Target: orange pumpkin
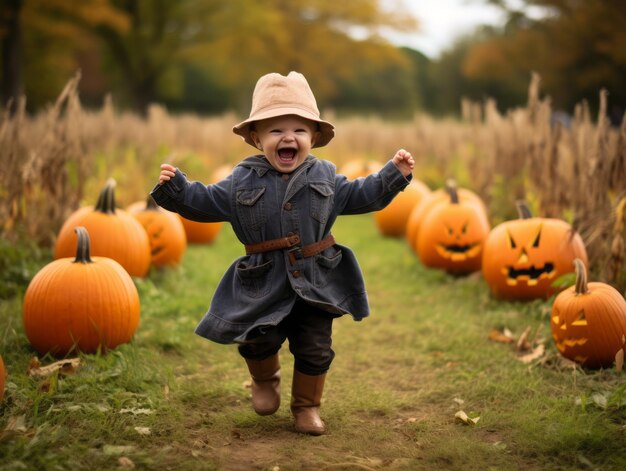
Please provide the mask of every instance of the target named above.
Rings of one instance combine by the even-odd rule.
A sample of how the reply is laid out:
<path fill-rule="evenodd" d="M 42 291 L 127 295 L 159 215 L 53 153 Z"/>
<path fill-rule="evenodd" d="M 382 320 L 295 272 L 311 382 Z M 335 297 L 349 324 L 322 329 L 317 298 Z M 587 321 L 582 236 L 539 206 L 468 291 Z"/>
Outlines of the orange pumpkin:
<path fill-rule="evenodd" d="M 132 276 L 143 277 L 147 275 L 151 262 L 150 243 L 146 232 L 140 223 L 130 214 L 126 210 L 116 209 L 114 193 L 115 181 L 109 180 L 101 192 L 95 207 L 90 206 L 81 208 L 74 212 L 64 223 L 57 238 L 54 255 L 55 259 L 72 256 L 75 250 L 76 242 L 74 228 L 78 226 L 84 226 L 91 235 L 91 250 L 93 255 L 112 258 L 120 263 L 128 272 Z"/>
<path fill-rule="evenodd" d="M 574 271 L 573 260 L 578 257 L 587 264 L 587 253 L 583 242 L 579 234 L 575 232 L 569 224 L 560 219 L 533 217 L 525 204 L 520 202 L 518 208 L 520 219 L 504 222 L 495 227 L 489 235 L 485 243 L 483 253 L 482 272 L 494 295 L 498 298 L 514 300 L 526 300 L 540 298 L 547 298 L 556 292 L 557 288 L 551 285 L 560 276 Z"/>
<path fill-rule="evenodd" d="M 218 236 L 223 224 L 222 222 L 206 223 L 202 222 L 192 221 L 181 216 L 179 216 L 184 227 L 188 243 L 199 244 L 212 243 Z"/>
<path fill-rule="evenodd" d="M 417 253 L 417 238 L 422 220 L 427 213 L 435 206 L 441 203 L 447 203 L 450 198 L 448 188 L 455 188 L 460 203 L 465 204 L 472 200 L 482 212 L 487 216 L 487 210 L 481 198 L 475 193 L 470 190 L 463 188 L 458 188 L 455 181 L 451 179 L 446 182 L 446 187 L 439 189 L 431 193 L 420 201 L 412 210 L 407 221 L 406 230 L 406 238 L 409 246 Z"/>
<path fill-rule="evenodd" d="M 371 174 L 378 172 L 384 165 L 375 161 L 366 161 L 356 159 L 358 160 L 351 160 L 347 162 L 340 168 L 338 173 L 344 175 L 350 180 L 354 180 L 361 177 L 365 177 Z"/>
<path fill-rule="evenodd" d="M 185 230 L 182 222 L 178 215 L 169 211 L 164 210 L 157 205 L 153 198 L 149 195 L 145 203 L 130 205 L 127 209 L 141 224 L 144 228 L 149 238 L 151 251 L 151 264 L 156 267 L 170 266 L 179 264 L 186 249 L 187 245 Z"/>
<path fill-rule="evenodd" d="M 490 230 L 490 226 L 486 215 L 481 206 L 471 199 L 462 203 L 455 186 L 448 186 L 447 190 L 449 195 L 447 201 L 434 204 L 424 217 L 417 238 L 417 253 L 422 263 L 427 267 L 443 269 L 449 273 L 460 275 L 480 270 L 482 257 L 482 246 Z"/>
<path fill-rule="evenodd" d="M 3 399 L 4 395 L 4 391 L 6 374 L 4 363 L 1 355 L 0 358 L 0 403 Z"/>
<path fill-rule="evenodd" d="M 375 222 L 380 233 L 385 236 L 398 237 L 404 237 L 409 216 L 416 205 L 432 192 L 423 182 L 413 179 L 407 187 L 395 197 L 389 205 L 383 209 L 374 213 Z"/>
<path fill-rule="evenodd" d="M 53 355 L 63 356 L 74 350 L 90 353 L 113 348 L 120 344 L 130 341 L 139 323 L 140 309 L 139 295 L 131 277 L 119 263 L 109 257 L 90 257 L 90 242 L 87 230 L 78 226 L 75 230 L 78 238 L 75 258 L 69 257 L 56 260 L 43 267 L 32 279 L 26 291 L 23 306 L 23 318 L 25 333 L 33 346 L 42 356 L 49 352 Z"/>
<path fill-rule="evenodd" d="M 599 282 L 587 283 L 587 274 L 585 264 L 577 258 L 574 262 L 576 273 L 576 284 L 557 295 L 552 306 L 551 323 L 552 336 L 559 352 L 565 357 L 589 368 L 609 367 L 613 364 L 617 353 L 625 347 L 626 339 L 626 300 L 616 289 L 607 284 Z"/>

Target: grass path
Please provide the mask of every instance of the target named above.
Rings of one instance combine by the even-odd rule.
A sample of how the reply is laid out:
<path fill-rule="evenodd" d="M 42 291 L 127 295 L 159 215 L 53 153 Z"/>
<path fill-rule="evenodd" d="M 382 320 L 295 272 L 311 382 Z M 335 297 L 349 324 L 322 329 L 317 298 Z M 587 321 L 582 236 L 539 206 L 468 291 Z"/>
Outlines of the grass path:
<path fill-rule="evenodd" d="M 364 271 L 372 309 L 371 317 L 358 324 L 345 316 L 334 323 L 334 348 L 337 354 L 328 376 L 322 411 L 329 432 L 320 438 L 294 434 L 288 404 L 293 360 L 286 347 L 280 351 L 283 365 L 283 405 L 273 417 L 256 417 L 249 404 L 248 373 L 234 346 L 215 345 L 192 334 L 226 266 L 243 251 L 228 226 L 213 246 L 191 247 L 181 268 L 137 282 L 142 301 L 142 321 L 134 342 L 105 355 L 85 355 L 77 374 L 34 380 L 25 374 L 32 353 L 21 327 L 21 298 L 0 302 L 0 349 L 10 375 L 0 417 L 0 469 L 170 469 L 174 470 L 427 469 L 540 469 L 626 469 L 626 390 L 624 377 L 613 370 L 588 372 L 561 365 L 550 340 L 547 302 L 503 303 L 491 299 L 481 277 L 454 278 L 422 267 L 402 240 L 380 238 L 369 215 L 341 218 L 334 232 L 338 241 L 354 249 Z M 512 346 L 488 341 L 489 331 L 506 327 L 517 337 L 528 327 L 538 340 L 544 339 L 548 353 L 542 364 L 519 362 Z M 454 418 L 460 409 L 479 420 L 475 426 L 465 425 Z"/>

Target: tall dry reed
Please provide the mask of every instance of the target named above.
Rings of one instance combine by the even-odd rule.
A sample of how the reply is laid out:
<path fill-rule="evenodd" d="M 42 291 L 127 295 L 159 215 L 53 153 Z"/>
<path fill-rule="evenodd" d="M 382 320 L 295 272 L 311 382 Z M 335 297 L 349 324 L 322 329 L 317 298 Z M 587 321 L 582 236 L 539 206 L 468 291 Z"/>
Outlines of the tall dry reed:
<path fill-rule="evenodd" d="M 462 120 L 437 120 L 418 114 L 413 120 L 398 122 L 372 117 L 339 118 L 327 112 L 324 117 L 335 123 L 338 133 L 329 146 L 316 150 L 316 155 L 333 161 L 339 166 L 352 159 L 387 161 L 400 146 L 409 149 L 417 159 L 416 176 L 435 188 L 451 177 L 480 194 L 489 206 L 493 222 L 515 217 L 515 200 L 527 199 L 538 216 L 565 218 L 573 223 L 587 244 L 593 274 L 623 290 L 626 285 L 626 269 L 624 265 L 624 199 L 626 195 L 626 120 L 619 129 L 612 128 L 606 118 L 607 94 L 600 91 L 600 112 L 595 123 L 585 102 L 577 106 L 569 123 L 556 122 L 549 98 L 540 97 L 540 77 L 534 74 L 529 87 L 528 102 L 525 107 L 500 113 L 492 99 L 482 103 L 462 102 Z M 54 236 L 67 215 L 81 204 L 93 203 L 99 187 L 111 176 L 118 180 L 119 201 L 127 204 L 143 198 L 156 181 L 159 163 L 168 161 L 185 168 L 191 178 L 206 181 L 212 169 L 223 164 L 234 164 L 254 151 L 231 132 L 232 125 L 240 120 L 238 116 L 202 117 L 191 115 L 172 115 L 158 105 L 152 106 L 146 119 L 131 113 L 119 113 L 109 99 L 100 110 L 90 111 L 81 108 L 77 92 L 78 76 L 70 81 L 54 105 L 35 116 L 26 116 L 23 102 L 14 117 L 4 113 L 0 127 L 0 143 L 3 170 L 0 174 L 0 214 L 3 238 L 14 239 L 23 233 L 43 244 L 54 242 Z"/>

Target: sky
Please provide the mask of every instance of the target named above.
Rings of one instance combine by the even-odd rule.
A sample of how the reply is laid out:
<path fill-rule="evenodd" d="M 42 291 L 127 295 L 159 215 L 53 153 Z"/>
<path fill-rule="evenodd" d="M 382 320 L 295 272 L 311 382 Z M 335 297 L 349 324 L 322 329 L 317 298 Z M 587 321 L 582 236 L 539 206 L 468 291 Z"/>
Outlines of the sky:
<path fill-rule="evenodd" d="M 472 31 L 481 24 L 496 24 L 504 22 L 504 16 L 501 9 L 487 5 L 479 0 L 405 0 L 405 4 L 421 24 L 418 32 L 410 34 L 388 36 L 390 41 L 399 46 L 407 46 L 420 51 L 432 59 L 438 58 L 442 51 L 452 46 L 456 38 Z"/>

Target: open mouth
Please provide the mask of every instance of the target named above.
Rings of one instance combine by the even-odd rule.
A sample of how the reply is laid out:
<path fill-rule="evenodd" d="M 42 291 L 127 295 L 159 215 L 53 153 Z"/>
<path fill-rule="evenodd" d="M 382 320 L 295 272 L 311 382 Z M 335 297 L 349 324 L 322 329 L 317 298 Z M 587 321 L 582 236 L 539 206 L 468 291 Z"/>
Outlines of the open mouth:
<path fill-rule="evenodd" d="M 462 245 L 458 244 L 438 244 L 436 247 L 437 252 L 443 257 L 455 261 L 462 261 L 477 256 L 480 252 L 481 249 L 480 244 L 475 243 L 471 244 Z"/>
<path fill-rule="evenodd" d="M 286 164 L 291 164 L 295 159 L 297 155 L 297 150 L 294 148 L 283 148 L 278 150 L 278 158 L 281 163 Z"/>
<path fill-rule="evenodd" d="M 525 280 L 529 286 L 537 285 L 539 278 L 549 278 L 553 276 L 554 272 L 554 265 L 551 263 L 547 263 L 542 267 L 536 267 L 533 265 L 528 268 L 522 268 L 518 269 L 511 266 L 502 270 L 507 276 L 507 284 L 512 285 L 516 285 L 518 281 Z"/>

